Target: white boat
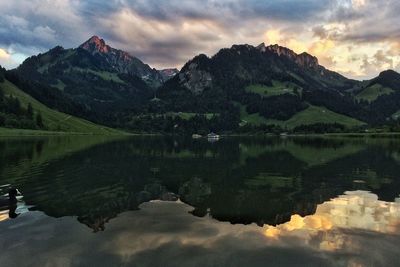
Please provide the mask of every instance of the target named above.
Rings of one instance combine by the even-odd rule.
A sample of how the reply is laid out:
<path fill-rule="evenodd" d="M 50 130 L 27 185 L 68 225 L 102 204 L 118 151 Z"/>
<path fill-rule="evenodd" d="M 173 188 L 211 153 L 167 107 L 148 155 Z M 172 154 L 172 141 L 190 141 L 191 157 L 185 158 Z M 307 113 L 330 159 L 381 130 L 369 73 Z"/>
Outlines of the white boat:
<path fill-rule="evenodd" d="M 219 140 L 220 136 L 219 135 L 212 132 L 207 135 L 207 139 L 213 141 Z"/>

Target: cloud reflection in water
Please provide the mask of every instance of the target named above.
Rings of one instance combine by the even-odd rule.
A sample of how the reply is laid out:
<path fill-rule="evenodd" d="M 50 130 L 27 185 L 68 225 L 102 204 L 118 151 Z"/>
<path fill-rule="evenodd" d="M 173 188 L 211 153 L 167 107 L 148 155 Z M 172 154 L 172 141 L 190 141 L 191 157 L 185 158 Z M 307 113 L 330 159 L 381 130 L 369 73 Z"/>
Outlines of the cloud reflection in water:
<path fill-rule="evenodd" d="M 297 245 L 301 244 L 309 246 L 318 251 L 324 251 L 329 252 L 336 257 L 339 255 L 344 266 L 392 266 L 398 260 L 394 257 L 399 251 L 397 247 L 399 243 L 400 209 L 400 202 L 398 198 L 393 202 L 389 202 L 378 200 L 378 196 L 372 193 L 365 191 L 349 191 L 342 195 L 318 205 L 315 214 L 303 217 L 297 215 L 293 215 L 290 221 L 276 226 L 266 226 L 264 233 L 266 237 L 275 239 L 280 242 L 287 242 L 295 238 Z"/>
<path fill-rule="evenodd" d="M 29 212 L 21 215 L 15 222 L 9 220 L 0 224 L 0 247 L 5 248 L 0 255 L 0 262 L 6 266 L 155 266 L 265 266 L 266 262 L 270 266 L 395 266 L 398 260 L 400 236 L 396 234 L 400 220 L 400 203 L 380 201 L 375 194 L 363 191 L 352 191 L 319 205 L 315 214 L 303 217 L 296 215 L 288 222 L 277 226 L 235 225 L 225 222 L 219 222 L 209 217 L 200 218 L 190 215 L 191 207 L 181 202 L 170 202 L 154 201 L 142 204 L 140 210 L 123 213 L 109 223 L 106 231 L 95 234 L 72 218 L 66 217 L 56 219 L 46 216 L 40 212 Z"/>
<path fill-rule="evenodd" d="M 325 202 L 317 206 L 315 214 L 303 217 L 296 215 L 292 215 L 290 221 L 275 227 L 268 225 L 264 235 L 271 237 L 276 237 L 280 235 L 284 235 L 293 234 L 297 231 L 301 231 L 306 230 L 312 232 L 312 231 L 329 230 L 333 228 L 344 228 L 370 230 L 385 233 L 396 233 L 398 229 L 400 221 L 400 202 L 398 198 L 393 202 L 389 202 L 378 200 L 378 195 L 365 191 L 349 191 L 342 195 Z"/>

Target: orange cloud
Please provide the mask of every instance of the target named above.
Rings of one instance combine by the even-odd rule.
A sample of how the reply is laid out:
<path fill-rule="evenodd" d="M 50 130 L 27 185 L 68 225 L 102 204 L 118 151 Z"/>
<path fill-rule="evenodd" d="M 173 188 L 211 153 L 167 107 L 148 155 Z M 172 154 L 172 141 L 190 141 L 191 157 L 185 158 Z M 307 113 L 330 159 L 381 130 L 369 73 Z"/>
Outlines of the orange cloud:
<path fill-rule="evenodd" d="M 266 43 L 271 44 L 278 44 L 280 41 L 282 37 L 279 30 L 268 30 L 265 34 Z"/>
<path fill-rule="evenodd" d="M 391 43 L 390 48 L 388 52 L 389 55 L 392 56 L 400 56 L 400 41 L 395 42 Z"/>
<path fill-rule="evenodd" d="M 322 40 L 317 42 L 312 43 L 311 47 L 309 49 L 310 53 L 311 53 L 316 56 L 326 54 L 326 53 L 331 51 L 335 46 L 335 45 L 334 41 L 327 39 L 326 40 Z"/>
<path fill-rule="evenodd" d="M 7 53 L 7 51 L 1 48 L 0 49 L 0 58 L 4 59 L 8 59 L 10 58 L 10 54 Z"/>
<path fill-rule="evenodd" d="M 325 232 L 328 238 L 321 243 L 321 249 L 328 249 L 339 248 L 341 244 L 330 239 L 329 231 L 333 231 L 339 229 L 360 229 L 384 233 L 396 233 L 400 224 L 400 201 L 390 202 L 380 201 L 375 194 L 365 191 L 349 191 L 342 195 L 318 205 L 315 214 L 302 217 L 296 214 L 291 216 L 290 221 L 276 226 L 267 226 L 263 234 L 267 237 L 276 239 L 282 236 L 293 236 L 300 235 L 309 240 L 320 232 Z"/>
<path fill-rule="evenodd" d="M 352 0 L 352 4 L 353 8 L 360 8 L 366 5 L 366 0 Z"/>

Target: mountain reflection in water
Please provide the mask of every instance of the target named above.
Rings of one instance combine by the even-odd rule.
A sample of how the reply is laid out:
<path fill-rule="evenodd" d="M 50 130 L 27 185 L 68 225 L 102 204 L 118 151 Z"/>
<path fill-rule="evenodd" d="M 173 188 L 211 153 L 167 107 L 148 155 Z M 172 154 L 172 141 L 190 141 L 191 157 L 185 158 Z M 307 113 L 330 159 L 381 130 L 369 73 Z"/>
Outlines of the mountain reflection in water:
<path fill-rule="evenodd" d="M 400 139 L 390 138 L 228 138 L 212 143 L 202 140 L 150 137 L 117 138 L 88 136 L 77 137 L 16 138 L 0 139 L 0 195 L 5 196 L 9 187 L 18 188 L 22 194 L 18 206 L 0 207 L 0 266 L 258 266 L 399 266 L 400 243 L 398 198 L 400 191 Z"/>
<path fill-rule="evenodd" d="M 140 205 L 140 210 L 123 213 L 109 223 L 107 231 L 94 235 L 68 217 L 58 219 L 50 218 L 39 212 L 23 213 L 17 222 L 5 221 L 0 230 L 1 237 L 0 246 L 4 248 L 0 256 L 0 262 L 5 266 L 236 266 L 332 266 L 397 266 L 400 240 L 397 229 L 400 222 L 398 202 L 389 202 L 377 200 L 377 195 L 364 191 L 353 191 L 318 205 L 316 213 L 305 217 L 294 215 L 290 221 L 281 225 L 260 227 L 254 224 L 242 225 L 219 222 L 208 216 L 201 218 L 188 214 L 193 208 L 179 201 L 175 202 L 152 201 Z"/>
<path fill-rule="evenodd" d="M 400 192 L 400 180 L 398 176 L 400 169 L 400 143 L 398 139 L 328 138 L 225 138 L 215 143 L 209 143 L 205 140 L 146 137 L 123 138 L 87 137 L 76 137 L 0 139 L 0 184 L 16 187 L 23 193 L 23 200 L 29 209 L 41 211 L 51 217 L 73 216 L 96 232 L 105 231 L 109 223 L 121 213 L 131 210 L 138 210 L 140 205 L 151 200 L 174 200 L 179 197 L 181 201 L 193 207 L 191 214 L 199 217 L 210 216 L 217 220 L 238 224 L 277 225 L 288 222 L 294 213 L 304 217 L 316 211 L 317 205 L 349 190 L 368 190 L 378 195 L 381 200 L 392 201 Z M 0 195 L 5 193 L 5 188 L 0 190 Z"/>

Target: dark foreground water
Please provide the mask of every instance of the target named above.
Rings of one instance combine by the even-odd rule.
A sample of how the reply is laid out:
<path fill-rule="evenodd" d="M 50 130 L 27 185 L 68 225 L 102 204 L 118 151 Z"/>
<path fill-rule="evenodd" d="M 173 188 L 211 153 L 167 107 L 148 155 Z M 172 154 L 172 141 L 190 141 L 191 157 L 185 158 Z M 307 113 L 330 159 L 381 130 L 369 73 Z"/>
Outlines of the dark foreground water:
<path fill-rule="evenodd" d="M 400 141 L 394 138 L 376 139 L 346 138 L 286 138 L 246 139 L 228 138 L 215 142 L 203 140 L 146 137 L 124 138 L 84 137 L 48 137 L 38 138 L 0 139 L 0 194 L 5 195 L 10 187 L 17 187 L 22 193 L 16 206 L 11 205 L 0 208 L 0 266 L 400 266 Z"/>

